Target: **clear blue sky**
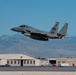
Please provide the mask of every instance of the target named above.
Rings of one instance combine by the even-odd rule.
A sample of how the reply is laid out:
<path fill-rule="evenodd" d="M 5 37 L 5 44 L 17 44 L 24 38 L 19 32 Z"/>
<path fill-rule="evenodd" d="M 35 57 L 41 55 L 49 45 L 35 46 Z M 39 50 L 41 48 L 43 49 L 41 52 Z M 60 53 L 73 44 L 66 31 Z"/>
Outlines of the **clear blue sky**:
<path fill-rule="evenodd" d="M 16 33 L 10 30 L 13 27 L 18 26 L 22 24 L 26 24 L 36 28 L 41 29 L 39 30 L 49 31 L 53 25 L 54 25 L 56 21 L 59 21 L 60 22 L 59 29 L 60 31 L 60 29 L 64 24 L 65 22 L 69 23 L 68 33 L 66 33 L 70 36 L 76 36 L 76 0 L 0 0 L 0 36 L 3 35 L 12 35 Z"/>

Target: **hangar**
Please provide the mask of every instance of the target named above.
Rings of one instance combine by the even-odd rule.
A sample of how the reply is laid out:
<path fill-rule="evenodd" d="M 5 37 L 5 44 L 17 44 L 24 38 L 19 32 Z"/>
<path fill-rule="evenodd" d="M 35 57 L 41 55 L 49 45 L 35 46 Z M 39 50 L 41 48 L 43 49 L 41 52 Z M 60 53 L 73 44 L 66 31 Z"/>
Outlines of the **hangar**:
<path fill-rule="evenodd" d="M 60 64 L 65 64 L 68 63 L 69 66 L 76 66 L 76 58 L 35 58 L 30 56 L 32 56 L 24 55 L 24 54 L 0 54 L 0 66 L 2 66 L 2 65 L 10 65 L 10 66 L 49 66 L 49 65 L 52 66 L 52 65 L 56 65 L 59 66 Z M 51 65 L 50 65 L 51 64 Z"/>
<path fill-rule="evenodd" d="M 48 58 L 49 63 L 53 65 L 54 64 L 56 64 L 58 66 L 61 64 L 68 64 L 70 66 L 76 66 L 76 58 Z"/>
<path fill-rule="evenodd" d="M 0 65 L 7 65 L 5 64 L 12 66 L 39 66 L 39 60 L 30 56 L 29 56 L 22 54 L 0 54 Z"/>

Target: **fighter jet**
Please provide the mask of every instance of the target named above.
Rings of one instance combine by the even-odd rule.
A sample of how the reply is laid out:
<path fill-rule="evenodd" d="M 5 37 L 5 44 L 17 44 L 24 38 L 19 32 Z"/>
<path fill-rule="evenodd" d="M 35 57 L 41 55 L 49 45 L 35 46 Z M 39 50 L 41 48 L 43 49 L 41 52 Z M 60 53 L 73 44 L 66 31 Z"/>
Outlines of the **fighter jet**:
<path fill-rule="evenodd" d="M 20 25 L 19 27 L 15 27 L 11 29 L 13 31 L 22 33 L 24 35 L 36 40 L 47 41 L 48 41 L 49 37 L 51 39 L 60 39 L 66 36 L 68 25 L 68 23 L 65 23 L 65 24 L 62 28 L 58 34 L 58 30 L 59 22 L 56 22 L 56 23 L 49 32 L 44 31 L 40 30 L 37 29 L 27 25 Z"/>

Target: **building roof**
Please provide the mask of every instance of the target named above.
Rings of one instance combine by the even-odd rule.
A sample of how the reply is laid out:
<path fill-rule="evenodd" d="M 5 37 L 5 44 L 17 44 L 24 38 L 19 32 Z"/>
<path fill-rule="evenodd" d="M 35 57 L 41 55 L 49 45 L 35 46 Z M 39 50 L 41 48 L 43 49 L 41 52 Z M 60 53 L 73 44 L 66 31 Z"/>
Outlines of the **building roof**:
<path fill-rule="evenodd" d="M 0 59 L 36 59 L 34 58 L 33 57 L 22 54 L 0 54 Z"/>

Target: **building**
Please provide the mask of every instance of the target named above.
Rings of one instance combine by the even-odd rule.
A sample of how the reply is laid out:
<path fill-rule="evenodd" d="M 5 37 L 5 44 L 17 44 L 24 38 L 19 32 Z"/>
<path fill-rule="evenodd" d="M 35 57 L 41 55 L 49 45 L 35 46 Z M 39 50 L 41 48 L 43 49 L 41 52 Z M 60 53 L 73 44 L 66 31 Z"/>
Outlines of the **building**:
<path fill-rule="evenodd" d="M 12 66 L 39 66 L 39 62 L 41 62 L 37 59 L 23 54 L 0 54 L 0 65 L 7 65 L 5 64 Z"/>
<path fill-rule="evenodd" d="M 76 66 L 76 58 L 57 58 L 56 64 L 59 65 L 61 64 L 59 63 L 68 63 L 70 67 L 71 66 Z"/>
<path fill-rule="evenodd" d="M 39 66 L 48 66 L 49 62 L 47 58 L 37 58 L 39 61 Z"/>
<path fill-rule="evenodd" d="M 76 58 L 36 58 L 22 54 L 0 54 L 0 63 L 1 67 L 3 65 L 18 66 L 49 66 L 49 64 L 54 65 L 60 66 L 58 65 L 62 64 L 66 64 L 66 63 L 70 65 L 68 66 L 76 66 Z"/>
<path fill-rule="evenodd" d="M 54 64 L 56 64 L 58 67 L 61 63 L 65 64 L 63 63 L 68 63 L 70 67 L 71 66 L 76 66 L 76 58 L 48 58 L 49 63 L 53 65 Z"/>

